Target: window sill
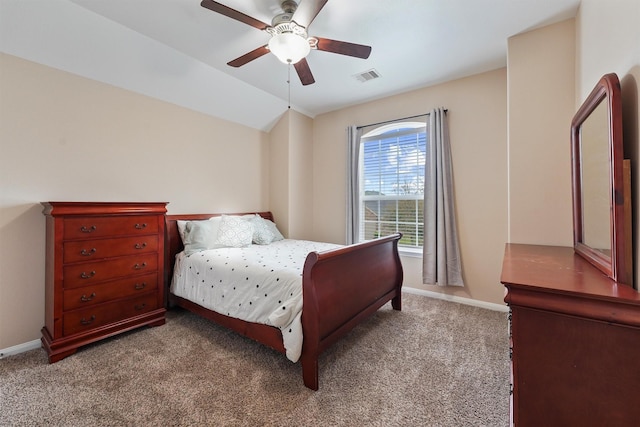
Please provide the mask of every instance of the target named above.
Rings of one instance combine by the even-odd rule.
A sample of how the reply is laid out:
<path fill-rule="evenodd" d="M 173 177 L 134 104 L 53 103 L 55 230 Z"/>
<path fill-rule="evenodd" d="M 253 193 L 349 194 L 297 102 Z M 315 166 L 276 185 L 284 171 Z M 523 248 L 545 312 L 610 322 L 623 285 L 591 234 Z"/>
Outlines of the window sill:
<path fill-rule="evenodd" d="M 398 250 L 400 256 L 403 256 L 417 258 L 422 258 L 423 254 L 423 252 L 422 248 L 417 248 L 399 247 Z"/>

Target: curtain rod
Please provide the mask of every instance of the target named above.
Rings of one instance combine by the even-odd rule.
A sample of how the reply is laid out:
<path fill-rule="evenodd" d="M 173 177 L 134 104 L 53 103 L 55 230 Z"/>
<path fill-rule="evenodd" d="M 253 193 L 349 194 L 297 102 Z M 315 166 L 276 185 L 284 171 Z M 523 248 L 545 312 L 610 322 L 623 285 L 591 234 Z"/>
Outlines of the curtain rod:
<path fill-rule="evenodd" d="M 365 125 L 361 126 L 357 126 L 356 129 L 360 129 L 372 126 L 376 126 L 380 125 L 394 122 L 404 120 L 420 117 L 424 116 L 428 116 L 431 114 L 429 113 L 423 113 L 425 114 L 421 114 L 402 118 L 391 120 L 384 121 L 372 124 Z M 445 112 L 448 112 L 448 109 L 444 109 Z"/>

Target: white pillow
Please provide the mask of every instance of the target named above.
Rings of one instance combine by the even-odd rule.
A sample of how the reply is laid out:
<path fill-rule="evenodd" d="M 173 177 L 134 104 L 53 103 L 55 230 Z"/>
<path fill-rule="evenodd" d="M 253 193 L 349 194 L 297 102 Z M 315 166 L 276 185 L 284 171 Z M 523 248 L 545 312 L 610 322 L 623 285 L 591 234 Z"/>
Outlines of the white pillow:
<path fill-rule="evenodd" d="M 184 245 L 184 251 L 187 256 L 200 251 L 210 249 L 214 249 L 220 247 L 216 242 L 218 231 L 221 221 L 221 217 L 213 217 L 208 220 L 186 221 L 178 221 L 178 230 L 182 229 L 181 237 Z"/>
<path fill-rule="evenodd" d="M 242 247 L 251 245 L 253 234 L 253 227 L 252 223 L 240 217 L 223 215 L 219 227 L 215 244 L 226 247 Z"/>
<path fill-rule="evenodd" d="M 183 242 L 184 245 L 185 239 L 185 227 L 188 221 L 186 220 L 177 220 L 176 223 L 177 221 L 178 232 L 182 242 Z"/>
<path fill-rule="evenodd" d="M 184 233 L 184 237 L 183 241 L 184 245 L 184 251 L 187 256 L 200 251 L 208 249 L 211 243 L 213 242 L 211 238 L 212 232 L 211 222 L 207 221 L 189 221 L 185 224 Z"/>
<path fill-rule="evenodd" d="M 274 240 L 275 236 L 266 222 L 262 217 L 256 214 L 251 219 L 250 217 L 249 221 L 253 226 L 253 236 L 252 240 L 254 244 L 265 245 L 270 243 Z"/>

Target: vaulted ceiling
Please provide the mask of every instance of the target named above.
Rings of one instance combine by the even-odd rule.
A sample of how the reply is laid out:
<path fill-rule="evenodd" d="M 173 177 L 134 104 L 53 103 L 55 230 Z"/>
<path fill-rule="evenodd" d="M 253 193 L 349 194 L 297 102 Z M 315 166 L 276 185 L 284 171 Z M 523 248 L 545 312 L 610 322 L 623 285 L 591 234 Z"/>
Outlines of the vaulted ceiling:
<path fill-rule="evenodd" d="M 372 52 L 367 60 L 315 50 L 306 58 L 317 83 L 303 87 L 293 69 L 267 54 L 239 68 L 230 67 L 226 63 L 268 42 L 270 36 L 265 32 L 202 7 L 199 0 L 0 0 L 0 50 L 4 52 L 262 130 L 268 130 L 288 106 L 312 117 L 328 111 L 506 66 L 507 40 L 510 36 L 575 16 L 580 0 L 329 0 L 308 28 L 310 35 L 372 46 Z M 266 23 L 282 11 L 279 0 L 219 0 L 225 5 Z M 353 76 L 373 69 L 381 76 L 363 83 Z"/>

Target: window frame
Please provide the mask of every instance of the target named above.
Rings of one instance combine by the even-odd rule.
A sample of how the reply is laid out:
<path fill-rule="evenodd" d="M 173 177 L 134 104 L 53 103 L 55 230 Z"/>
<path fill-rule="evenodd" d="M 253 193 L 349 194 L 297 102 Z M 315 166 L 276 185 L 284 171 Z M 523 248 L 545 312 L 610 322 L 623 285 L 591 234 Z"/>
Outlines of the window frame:
<path fill-rule="evenodd" d="M 362 242 L 372 240 L 365 238 L 367 225 L 377 224 L 374 234 L 379 233 L 382 228 L 381 224 L 392 224 L 396 231 L 402 231 L 402 225 L 414 226 L 415 232 L 412 237 L 417 244 L 410 245 L 399 243 L 400 254 L 418 257 L 422 256 L 424 240 L 424 167 L 428 138 L 428 115 L 423 115 L 410 118 L 397 120 L 380 125 L 368 126 L 371 130 L 364 132 L 360 139 L 359 150 L 358 173 L 359 179 L 358 192 L 359 220 L 358 241 Z M 416 174 L 417 180 L 418 192 L 406 194 L 397 193 L 391 194 L 367 194 L 365 177 L 365 144 L 377 141 L 379 145 L 385 140 L 392 138 L 398 139 L 408 135 L 418 135 L 415 141 L 415 147 L 421 151 L 416 154 L 416 168 L 423 168 Z M 378 217 L 377 221 L 366 220 L 366 202 L 373 202 L 396 201 L 395 209 L 396 221 L 385 221 L 381 216 L 381 206 L 376 210 Z M 398 217 L 403 213 L 398 205 L 398 201 L 415 201 L 415 221 L 407 222 Z M 401 150 L 411 146 L 411 142 L 406 145 L 402 145 Z M 420 122 L 414 119 L 421 116 Z M 397 158 L 398 163 L 405 159 Z M 394 186 L 399 187 L 398 180 Z M 382 151 L 378 146 L 378 154 Z M 401 172 L 397 171 L 398 178 Z M 406 232 L 402 236 L 408 236 Z"/>

